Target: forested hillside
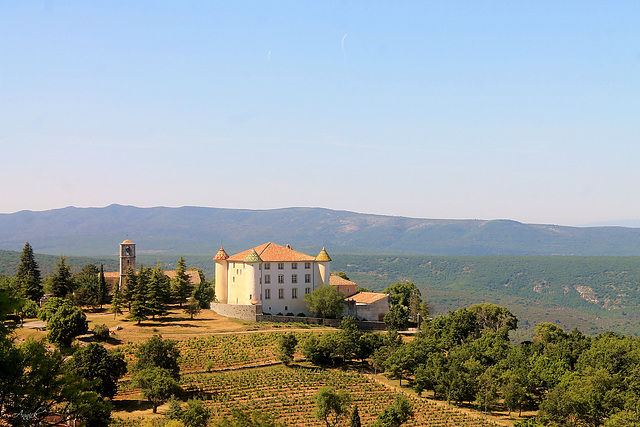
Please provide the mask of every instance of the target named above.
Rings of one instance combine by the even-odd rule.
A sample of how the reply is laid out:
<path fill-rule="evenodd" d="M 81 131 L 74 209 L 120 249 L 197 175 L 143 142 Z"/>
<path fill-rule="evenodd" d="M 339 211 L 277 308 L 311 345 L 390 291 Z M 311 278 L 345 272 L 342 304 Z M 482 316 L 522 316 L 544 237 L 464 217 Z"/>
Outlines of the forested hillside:
<path fill-rule="evenodd" d="M 332 270 L 343 270 L 360 285 L 380 291 L 390 284 L 401 281 L 412 281 L 420 288 L 424 297 L 431 305 L 434 314 L 440 314 L 476 303 L 489 302 L 508 307 L 521 321 L 518 333 L 525 337 L 534 325 L 541 322 L 553 322 L 569 330 L 577 327 L 589 335 L 610 330 L 627 334 L 640 335 L 640 257 L 630 257 L 489 256 L 485 257 L 397 256 L 366 256 L 351 255 L 333 257 Z"/>

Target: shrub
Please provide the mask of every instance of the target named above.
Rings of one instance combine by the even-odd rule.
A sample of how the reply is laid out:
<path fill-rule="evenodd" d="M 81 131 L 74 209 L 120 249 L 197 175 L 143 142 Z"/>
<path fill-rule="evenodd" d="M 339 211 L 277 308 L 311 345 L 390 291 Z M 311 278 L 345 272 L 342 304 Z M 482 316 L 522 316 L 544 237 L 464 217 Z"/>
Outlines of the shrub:
<path fill-rule="evenodd" d="M 306 314 L 301 312 L 302 313 L 298 313 L 297 316 L 298 317 L 307 317 Z"/>
<path fill-rule="evenodd" d="M 290 312 L 285 315 L 288 316 L 293 317 L 294 315 L 294 314 Z"/>
<path fill-rule="evenodd" d="M 109 332 L 110 334 L 109 328 L 104 324 L 100 324 L 102 325 L 96 325 L 93 330 L 94 336 L 96 340 L 105 342 L 109 337 Z"/>

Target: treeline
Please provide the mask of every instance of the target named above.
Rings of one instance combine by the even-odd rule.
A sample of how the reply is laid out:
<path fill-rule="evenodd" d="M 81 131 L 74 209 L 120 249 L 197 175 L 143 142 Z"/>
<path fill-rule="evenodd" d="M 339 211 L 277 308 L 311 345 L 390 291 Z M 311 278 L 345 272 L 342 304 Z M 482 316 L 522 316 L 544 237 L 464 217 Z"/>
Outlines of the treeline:
<path fill-rule="evenodd" d="M 533 340 L 514 345 L 509 339 L 509 333 L 517 328 L 517 318 L 506 308 L 486 303 L 457 310 L 424 323 L 415 339 L 404 342 L 394 330 L 385 335 L 359 332 L 351 319 L 343 319 L 340 331 L 305 340 L 300 349 L 307 359 L 317 364 L 339 365 L 355 359 L 369 359 L 375 368 L 410 386 L 418 393 L 430 392 L 437 399 L 457 404 L 472 403 L 485 413 L 502 408 L 511 411 L 538 411 L 537 417 L 515 424 L 525 426 L 606 426 L 611 427 L 640 425 L 640 339 L 608 332 L 591 338 L 575 329 L 569 333 L 551 323 L 542 323 L 536 326 Z M 281 352 L 285 353 L 287 346 L 282 341 Z"/>

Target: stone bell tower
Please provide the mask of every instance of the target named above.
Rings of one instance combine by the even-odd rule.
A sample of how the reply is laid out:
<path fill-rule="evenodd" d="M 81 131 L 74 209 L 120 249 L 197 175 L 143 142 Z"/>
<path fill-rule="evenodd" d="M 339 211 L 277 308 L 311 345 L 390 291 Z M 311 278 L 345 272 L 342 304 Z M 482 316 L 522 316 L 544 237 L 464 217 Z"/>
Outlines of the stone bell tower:
<path fill-rule="evenodd" d="M 120 286 L 124 283 L 128 268 L 130 268 L 135 271 L 136 267 L 136 261 L 135 244 L 127 239 L 120 244 L 120 265 L 119 269 L 120 281 Z"/>

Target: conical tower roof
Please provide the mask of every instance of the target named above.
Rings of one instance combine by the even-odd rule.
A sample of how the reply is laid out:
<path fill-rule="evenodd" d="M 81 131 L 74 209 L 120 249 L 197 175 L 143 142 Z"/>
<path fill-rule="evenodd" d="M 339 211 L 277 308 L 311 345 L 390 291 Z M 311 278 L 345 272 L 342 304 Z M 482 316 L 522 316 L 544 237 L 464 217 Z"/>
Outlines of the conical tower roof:
<path fill-rule="evenodd" d="M 213 259 L 214 261 L 218 261 L 227 260 L 229 257 L 227 253 L 225 251 L 221 245 L 221 247 L 220 249 L 214 257 Z"/>
<path fill-rule="evenodd" d="M 324 247 L 323 247 L 321 251 L 318 255 L 315 260 L 319 262 L 329 262 L 332 260 L 331 259 Z"/>
<path fill-rule="evenodd" d="M 244 260 L 244 262 L 249 263 L 262 262 L 262 260 L 258 254 L 255 250 L 256 249 L 252 249 L 252 250 L 249 254 Z"/>

